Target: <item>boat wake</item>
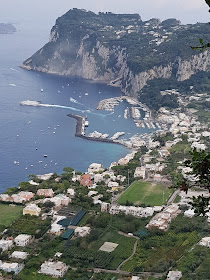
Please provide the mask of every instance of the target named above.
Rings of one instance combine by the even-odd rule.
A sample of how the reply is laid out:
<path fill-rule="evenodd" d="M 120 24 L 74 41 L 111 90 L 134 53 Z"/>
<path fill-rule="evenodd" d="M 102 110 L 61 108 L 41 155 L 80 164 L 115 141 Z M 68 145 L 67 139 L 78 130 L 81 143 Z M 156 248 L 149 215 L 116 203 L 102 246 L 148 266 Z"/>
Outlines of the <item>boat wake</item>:
<path fill-rule="evenodd" d="M 83 105 L 83 104 L 79 102 L 75 99 L 71 97 L 70 96 L 70 101 L 73 103 L 81 105 Z"/>
<path fill-rule="evenodd" d="M 33 101 L 28 100 L 20 102 L 20 105 L 32 106 L 39 107 L 45 107 L 56 108 L 69 109 L 73 111 L 76 111 L 84 113 L 88 113 L 104 117 L 107 116 L 99 113 L 96 113 L 92 110 L 83 110 L 76 108 L 68 106 L 52 104 L 43 104 L 39 102 L 41 101 Z"/>

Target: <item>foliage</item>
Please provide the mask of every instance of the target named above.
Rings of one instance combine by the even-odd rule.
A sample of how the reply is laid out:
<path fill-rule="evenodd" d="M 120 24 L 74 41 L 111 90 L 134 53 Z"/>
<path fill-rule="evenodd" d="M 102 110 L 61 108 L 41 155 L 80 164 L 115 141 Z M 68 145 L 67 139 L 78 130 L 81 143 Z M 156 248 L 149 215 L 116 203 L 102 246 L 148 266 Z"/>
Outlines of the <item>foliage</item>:
<path fill-rule="evenodd" d="M 208 208 L 210 199 L 209 197 L 205 197 L 202 195 L 203 196 L 194 197 L 193 195 L 193 201 L 191 202 L 190 203 L 195 210 L 195 212 L 197 215 L 201 215 L 205 216 L 206 213 L 210 211 L 209 210 Z"/>
<path fill-rule="evenodd" d="M 208 235 L 209 227 L 207 222 L 204 218 L 198 217 L 194 217 L 191 219 L 187 218 L 180 214 L 177 218 L 172 220 L 170 228 L 167 232 L 161 231 L 162 232 L 153 231 L 149 230 L 146 236 L 141 237 L 137 247 L 137 251 L 133 258 L 127 263 L 123 266 L 123 270 L 130 271 L 144 271 L 163 272 L 167 271 L 170 267 L 175 265 L 175 262 L 188 252 L 190 248 L 196 244 L 202 237 Z"/>
<path fill-rule="evenodd" d="M 194 148 L 195 149 L 191 152 L 190 153 L 192 157 L 192 159 L 187 161 L 185 161 L 185 165 L 191 167 L 192 169 L 192 174 L 193 174 L 197 177 L 199 181 L 196 183 L 199 183 L 200 186 L 206 188 L 210 190 L 210 153 L 203 151 L 198 151 Z"/>
<path fill-rule="evenodd" d="M 48 218 L 45 220 L 41 220 L 41 218 L 36 216 L 25 215 L 25 216 L 18 217 L 20 218 L 14 222 L 12 226 L 8 230 L 8 235 L 15 236 L 19 234 L 27 234 L 35 236 L 37 238 L 41 237 L 47 230 L 49 227 L 51 222 L 49 218 Z"/>

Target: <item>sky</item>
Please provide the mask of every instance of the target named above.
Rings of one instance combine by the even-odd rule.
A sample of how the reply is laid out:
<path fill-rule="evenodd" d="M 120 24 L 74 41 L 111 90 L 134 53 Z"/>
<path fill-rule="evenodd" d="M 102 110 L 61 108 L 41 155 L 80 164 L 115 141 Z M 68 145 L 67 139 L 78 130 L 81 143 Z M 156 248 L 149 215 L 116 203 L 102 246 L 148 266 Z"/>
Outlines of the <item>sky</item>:
<path fill-rule="evenodd" d="M 116 13 L 139 13 L 144 21 L 153 18 L 158 18 L 162 20 L 169 18 L 177 18 L 184 24 L 188 23 L 205 22 L 210 21 L 210 13 L 208 13 L 208 7 L 205 2 L 205 0 L 136 0 L 61 0 L 0 0 L 0 22 L 9 21 L 20 21 L 24 15 L 24 19 L 30 20 L 30 18 L 36 17 L 39 22 L 44 22 L 46 16 L 51 25 L 53 25 L 57 17 L 63 14 L 71 8 L 82 8 L 96 12 L 103 11 L 110 11 Z"/>

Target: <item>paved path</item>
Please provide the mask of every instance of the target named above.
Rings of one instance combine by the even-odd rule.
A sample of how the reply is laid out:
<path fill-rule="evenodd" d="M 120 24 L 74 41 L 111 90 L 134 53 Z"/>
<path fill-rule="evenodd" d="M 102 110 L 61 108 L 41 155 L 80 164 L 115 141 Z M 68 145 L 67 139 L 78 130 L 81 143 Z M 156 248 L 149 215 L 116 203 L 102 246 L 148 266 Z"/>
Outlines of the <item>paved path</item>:
<path fill-rule="evenodd" d="M 128 261 L 133 257 L 136 252 L 138 242 L 139 238 L 139 237 L 131 235 L 129 235 L 119 231 L 118 233 L 121 235 L 126 236 L 124 237 L 135 238 L 136 240 L 134 244 L 133 251 L 131 255 L 118 266 L 117 271 L 120 271 L 120 268 Z"/>
<path fill-rule="evenodd" d="M 172 202 L 173 204 L 173 202 L 180 191 L 178 188 L 175 192 L 174 190 L 174 192 L 171 196 L 167 202 L 167 205 L 170 205 Z"/>

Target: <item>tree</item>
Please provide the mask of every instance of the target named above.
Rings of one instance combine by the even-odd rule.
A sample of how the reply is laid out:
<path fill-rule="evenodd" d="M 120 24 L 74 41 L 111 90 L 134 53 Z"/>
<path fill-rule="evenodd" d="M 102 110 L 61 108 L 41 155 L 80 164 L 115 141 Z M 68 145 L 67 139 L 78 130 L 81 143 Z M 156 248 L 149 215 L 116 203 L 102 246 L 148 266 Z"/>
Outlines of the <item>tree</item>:
<path fill-rule="evenodd" d="M 21 181 L 18 185 L 22 191 L 23 191 L 27 190 L 30 186 L 30 183 L 26 181 L 22 182 Z"/>
<path fill-rule="evenodd" d="M 205 188 L 210 192 L 210 153 L 206 153 L 205 151 L 197 151 L 194 147 L 194 150 L 190 153 L 193 159 L 185 161 L 185 165 L 192 168 L 192 170 L 191 174 L 197 176 L 195 177 L 199 180 L 195 184 L 199 186 Z M 205 216 L 207 210 L 206 210 L 209 204 L 210 199 L 208 196 L 208 198 L 201 196 L 196 197 L 193 197 L 193 201 L 191 204 L 195 210 L 195 213 L 198 215 L 202 214 L 201 215 Z M 187 182 L 183 180 L 181 184 L 181 189 L 186 191 L 187 193 L 189 185 L 188 182 Z"/>
<path fill-rule="evenodd" d="M 204 43 L 203 39 L 198 40 L 200 41 L 200 46 L 194 47 L 190 47 L 194 50 L 200 49 L 200 51 L 203 51 L 210 47 L 210 42 Z M 210 8 L 210 0 L 205 0 L 206 3 L 209 7 Z M 210 9 L 209 10 L 210 13 Z"/>
<path fill-rule="evenodd" d="M 189 160 L 185 161 L 185 165 L 192 168 L 192 170 L 191 174 L 195 175 L 198 179 L 198 183 L 200 187 L 203 187 L 208 189 L 210 193 L 210 153 L 206 153 L 205 151 L 198 151 L 194 148 L 195 149 L 191 152 L 190 153 L 192 157 L 192 160 Z"/>

